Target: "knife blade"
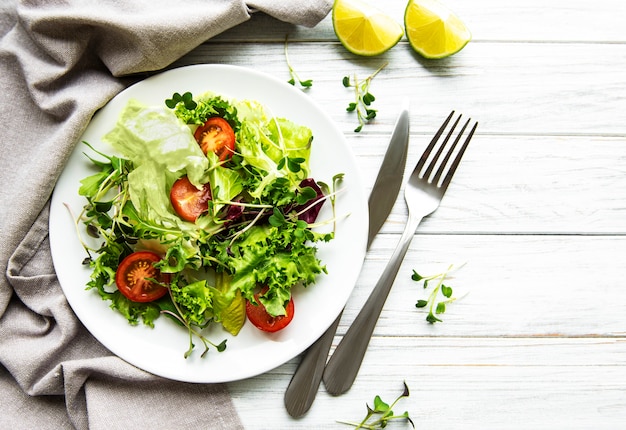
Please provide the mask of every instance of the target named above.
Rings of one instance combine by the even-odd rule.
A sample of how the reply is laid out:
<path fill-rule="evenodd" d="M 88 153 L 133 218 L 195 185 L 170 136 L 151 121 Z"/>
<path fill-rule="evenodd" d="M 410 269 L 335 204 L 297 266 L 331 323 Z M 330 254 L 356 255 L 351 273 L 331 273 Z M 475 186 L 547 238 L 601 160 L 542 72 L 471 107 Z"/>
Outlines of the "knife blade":
<path fill-rule="evenodd" d="M 408 149 L 410 121 L 409 114 L 409 101 L 405 99 L 395 125 L 387 150 L 368 200 L 369 228 L 367 250 L 387 218 L 397 198 L 402 183 Z M 341 312 L 334 322 L 320 338 L 303 353 L 302 358 L 286 390 L 284 400 L 285 406 L 289 414 L 295 418 L 302 416 L 309 410 L 314 400 L 320 385 L 331 344 L 340 321 L 342 314 Z"/>

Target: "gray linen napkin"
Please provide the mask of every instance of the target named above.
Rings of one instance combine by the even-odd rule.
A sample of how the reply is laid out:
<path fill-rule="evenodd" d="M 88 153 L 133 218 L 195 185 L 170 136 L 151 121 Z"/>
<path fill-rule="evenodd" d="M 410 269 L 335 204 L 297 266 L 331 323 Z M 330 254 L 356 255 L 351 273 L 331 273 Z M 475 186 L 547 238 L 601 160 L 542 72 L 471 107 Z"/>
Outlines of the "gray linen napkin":
<path fill-rule="evenodd" d="M 56 180 L 75 144 L 95 111 L 137 78 L 137 73 L 160 70 L 211 37 L 250 18 L 250 12 L 257 10 L 294 24 L 313 26 L 328 14 L 332 0 L 312 0 L 297 2 L 290 0 L 188 0 L 184 3 L 161 0 L 22 0 L 2 0 L 0 6 L 0 266 L 3 274 L 0 278 L 0 428 L 25 429 L 109 429 L 143 427 L 158 428 L 242 428 L 225 386 L 221 384 L 188 384 L 165 380 L 135 368 L 110 353 L 87 332 L 70 309 L 60 288 L 51 261 L 48 237 L 48 201 Z"/>

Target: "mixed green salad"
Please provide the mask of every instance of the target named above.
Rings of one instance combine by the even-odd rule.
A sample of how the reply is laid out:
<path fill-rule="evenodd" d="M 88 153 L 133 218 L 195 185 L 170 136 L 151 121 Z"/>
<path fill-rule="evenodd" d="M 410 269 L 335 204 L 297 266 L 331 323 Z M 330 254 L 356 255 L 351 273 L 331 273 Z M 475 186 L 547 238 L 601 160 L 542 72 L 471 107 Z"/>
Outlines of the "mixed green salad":
<path fill-rule="evenodd" d="M 160 315 L 166 315 L 188 329 L 190 341 L 185 357 L 192 353 L 195 338 L 204 344 L 203 356 L 212 346 L 222 352 L 227 342 L 214 343 L 203 334 L 203 328 L 217 323 L 235 336 L 248 318 L 258 329 L 271 332 L 282 329 L 294 316 L 292 288 L 297 285 L 310 286 L 327 268 L 316 256 L 316 242 L 332 240 L 334 233 L 334 220 L 317 221 L 322 204 L 330 204 L 334 215 L 335 189 L 343 177 L 339 173 L 327 184 L 311 178 L 309 164 L 313 135 L 310 129 L 284 118 L 275 117 L 257 101 L 228 99 L 210 92 L 194 98 L 189 92 L 182 94 L 176 93 L 161 106 L 147 106 L 135 100 L 128 101 L 114 128 L 101 139 L 111 147 L 113 155 L 95 149 L 86 141 L 96 173 L 82 179 L 79 194 L 87 199 L 78 221 L 84 224 L 89 235 L 98 239 L 95 247 L 82 242 L 89 256 L 83 262 L 93 270 L 87 288 L 95 290 L 132 324 L 143 323 L 151 327 Z M 316 229 L 324 223 L 328 228 Z"/>

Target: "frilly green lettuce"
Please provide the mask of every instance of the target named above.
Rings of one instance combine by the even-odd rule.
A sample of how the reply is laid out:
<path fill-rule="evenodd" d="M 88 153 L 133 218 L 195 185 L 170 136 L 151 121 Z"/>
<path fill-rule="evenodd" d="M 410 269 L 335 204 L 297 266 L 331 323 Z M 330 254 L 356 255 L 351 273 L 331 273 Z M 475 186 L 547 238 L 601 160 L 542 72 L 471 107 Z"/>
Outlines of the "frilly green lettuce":
<path fill-rule="evenodd" d="M 243 158 L 242 165 L 249 165 L 265 173 L 262 179 L 249 194 L 256 198 L 261 198 L 267 186 L 279 178 L 285 178 L 289 180 L 292 188 L 296 189 L 301 181 L 306 178 L 309 173 L 309 159 L 311 144 L 313 136 L 311 130 L 305 126 L 298 125 L 288 120 L 269 116 L 263 105 L 254 101 L 245 100 L 236 103 L 238 113 L 241 120 L 241 127 L 237 144 L 237 149 Z M 300 170 L 296 172 L 292 171 L 288 162 L 289 158 L 294 159 L 301 158 Z"/>

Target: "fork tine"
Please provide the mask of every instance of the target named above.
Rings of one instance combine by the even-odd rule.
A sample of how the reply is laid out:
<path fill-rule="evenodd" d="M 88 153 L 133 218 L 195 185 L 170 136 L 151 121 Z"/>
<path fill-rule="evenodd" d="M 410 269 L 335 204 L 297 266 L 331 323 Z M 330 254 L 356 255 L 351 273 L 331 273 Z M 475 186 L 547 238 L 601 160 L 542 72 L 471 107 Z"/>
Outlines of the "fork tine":
<path fill-rule="evenodd" d="M 452 164 L 449 169 L 442 183 L 441 187 L 444 192 L 446 190 L 460 162 L 469 143 L 472 138 L 475 131 L 478 125 L 478 122 L 475 122 Z M 466 127 L 472 119 L 468 119 L 461 132 L 458 136 L 455 143 L 459 141 Z"/>
<path fill-rule="evenodd" d="M 428 182 L 432 172 L 436 165 L 438 160 L 442 153 L 460 120 L 463 115 L 459 115 L 459 116 L 451 127 L 443 142 L 439 147 L 435 155 L 432 159 L 428 167 L 423 176 Z M 438 184 L 440 175 L 439 171 L 435 178 L 433 178 L 432 182 L 435 186 Z M 450 156 L 448 154 L 441 166 L 444 166 Z M 456 142 L 452 145 L 451 151 L 455 148 Z"/>
<path fill-rule="evenodd" d="M 456 138 L 451 146 L 448 150 L 435 175 L 432 181 L 433 184 L 438 185 L 441 177 L 448 163 L 451 156 L 462 136 L 465 130 L 471 119 L 468 119 L 459 132 Z M 439 150 L 437 158 L 442 151 L 448 140 L 451 136 L 461 118 L 461 114 L 452 127 L 446 139 Z M 433 162 L 433 167 L 436 160 L 436 158 Z"/>
<path fill-rule="evenodd" d="M 448 124 L 454 113 L 454 109 L 446 119 L 433 137 L 427 148 L 424 151 L 414 170 L 417 172 L 421 171 L 434 146 L 438 140 Z"/>

